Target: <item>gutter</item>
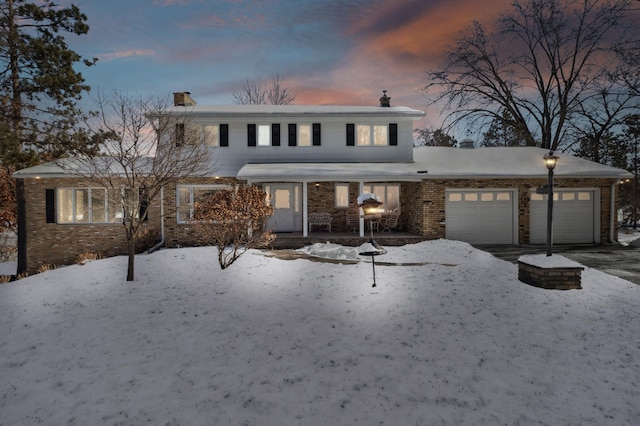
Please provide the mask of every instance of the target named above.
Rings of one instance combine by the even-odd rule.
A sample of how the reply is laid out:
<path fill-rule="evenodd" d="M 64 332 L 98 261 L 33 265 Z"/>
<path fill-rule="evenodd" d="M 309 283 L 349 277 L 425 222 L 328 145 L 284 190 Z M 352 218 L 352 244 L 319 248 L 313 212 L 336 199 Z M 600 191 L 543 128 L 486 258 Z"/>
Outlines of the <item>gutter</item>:
<path fill-rule="evenodd" d="M 609 242 L 611 243 L 615 242 L 614 237 L 615 236 L 614 229 L 615 221 L 617 217 L 617 213 L 615 210 L 615 203 L 616 199 L 615 196 L 615 192 L 616 186 L 620 183 L 619 179 L 612 183 L 610 194 L 610 222 L 609 227 L 610 225 Z"/>
<path fill-rule="evenodd" d="M 161 205 L 161 212 L 160 210 L 161 218 L 161 241 L 154 246 L 147 250 L 147 254 L 150 254 L 157 250 L 164 245 L 165 241 L 165 228 L 164 205 L 164 187 L 161 187 L 160 193 Z"/>

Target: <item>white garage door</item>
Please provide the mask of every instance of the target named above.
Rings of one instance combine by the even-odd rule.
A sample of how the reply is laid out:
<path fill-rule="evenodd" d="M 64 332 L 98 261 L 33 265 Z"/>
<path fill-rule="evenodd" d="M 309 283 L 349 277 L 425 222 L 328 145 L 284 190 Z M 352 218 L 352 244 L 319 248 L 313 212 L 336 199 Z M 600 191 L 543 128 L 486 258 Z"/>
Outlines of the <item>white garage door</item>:
<path fill-rule="evenodd" d="M 467 189 L 463 190 L 446 190 L 445 196 L 446 238 L 464 241 L 475 244 L 517 244 L 517 203 L 516 190 L 510 189 L 494 189 L 480 190 Z"/>
<path fill-rule="evenodd" d="M 553 227 L 553 242 L 567 244 L 599 242 L 599 226 L 599 203 L 596 190 L 574 189 L 563 189 L 554 190 L 554 197 L 552 221 Z M 547 228 L 547 195 L 531 192 L 530 197 L 530 244 L 545 244 Z"/>

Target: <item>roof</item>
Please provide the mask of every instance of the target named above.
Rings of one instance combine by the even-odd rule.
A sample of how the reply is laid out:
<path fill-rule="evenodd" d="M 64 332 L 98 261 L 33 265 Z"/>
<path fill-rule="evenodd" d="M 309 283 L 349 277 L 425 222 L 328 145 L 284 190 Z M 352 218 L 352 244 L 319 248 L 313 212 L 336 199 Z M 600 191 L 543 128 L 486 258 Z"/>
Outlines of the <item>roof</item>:
<path fill-rule="evenodd" d="M 400 163 L 271 163 L 247 164 L 241 168 L 237 175 L 238 178 L 256 181 L 280 180 L 284 181 L 315 180 L 420 180 L 428 178 L 455 178 L 459 179 L 482 178 L 519 178 L 546 177 L 548 173 L 542 158 L 549 151 L 534 147 L 505 147 L 465 149 L 442 147 L 420 147 L 413 150 L 414 162 Z M 555 153 L 559 158 L 554 174 L 558 177 L 595 178 L 604 178 L 619 179 L 632 177 L 631 172 L 561 153 Z M 64 168 L 52 162 L 20 170 L 14 173 L 14 178 L 55 177 L 71 177 L 80 174 L 71 165 Z"/>
<path fill-rule="evenodd" d="M 247 164 L 238 172 L 238 178 L 256 181 L 280 180 L 291 181 L 303 179 L 314 180 L 418 180 L 430 178 L 455 178 L 459 179 L 482 178 L 521 178 L 546 177 L 548 173 L 542 158 L 549 151 L 534 147 L 504 147 L 469 149 L 441 147 L 420 147 L 413 150 L 414 161 L 406 163 L 279 163 Z M 559 158 L 554 174 L 559 177 L 596 178 L 608 178 L 617 179 L 630 177 L 631 173 L 621 169 L 604 165 L 569 155 L 556 153 Z"/>
<path fill-rule="evenodd" d="M 311 105 L 226 105 L 204 106 L 175 106 L 167 109 L 165 113 L 171 115 L 193 114 L 198 115 L 211 115 L 227 117 L 251 117 L 284 115 L 289 116 L 356 116 L 404 117 L 412 119 L 419 119 L 425 116 L 424 111 L 402 106 L 390 107 L 368 106 Z"/>

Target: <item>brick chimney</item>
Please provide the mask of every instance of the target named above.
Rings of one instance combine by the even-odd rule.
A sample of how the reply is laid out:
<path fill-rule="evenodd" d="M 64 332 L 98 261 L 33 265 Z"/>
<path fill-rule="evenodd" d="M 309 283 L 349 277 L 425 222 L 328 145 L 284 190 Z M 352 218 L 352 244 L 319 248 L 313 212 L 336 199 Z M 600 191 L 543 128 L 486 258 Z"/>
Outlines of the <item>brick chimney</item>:
<path fill-rule="evenodd" d="M 190 97 L 190 92 L 175 92 L 173 93 L 174 99 L 174 106 L 195 106 L 197 102 Z"/>
<path fill-rule="evenodd" d="M 387 90 L 383 90 L 383 96 L 379 98 L 380 103 L 380 107 L 390 107 L 390 100 L 391 98 L 387 96 Z"/>

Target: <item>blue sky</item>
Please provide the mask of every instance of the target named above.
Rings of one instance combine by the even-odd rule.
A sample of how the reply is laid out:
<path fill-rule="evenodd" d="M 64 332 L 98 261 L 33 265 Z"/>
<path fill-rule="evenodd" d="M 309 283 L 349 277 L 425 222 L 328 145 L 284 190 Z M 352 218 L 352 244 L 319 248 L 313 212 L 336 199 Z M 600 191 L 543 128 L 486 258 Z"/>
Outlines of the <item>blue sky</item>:
<path fill-rule="evenodd" d="M 472 19 L 490 21 L 509 8 L 509 0 L 336 0 L 81 0 L 74 2 L 88 16 L 89 34 L 81 37 L 68 37 L 69 46 L 86 58 L 99 57 L 96 67 L 80 69 L 92 89 L 108 92 L 114 89 L 134 94 L 168 96 L 175 91 L 190 91 L 198 104 L 231 104 L 231 91 L 246 79 L 266 78 L 278 72 L 297 96 L 296 104 L 333 104 L 376 105 L 383 89 L 388 90 L 392 105 L 403 105 L 423 109 L 426 101 L 419 89 L 425 84 L 424 70 L 438 62 L 442 51 Z"/>

